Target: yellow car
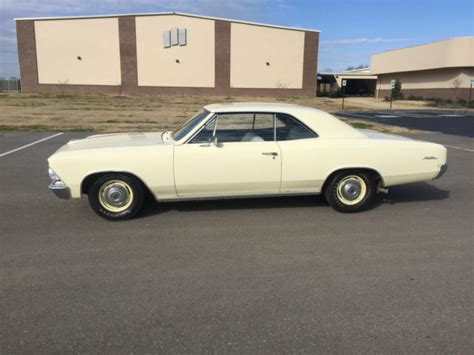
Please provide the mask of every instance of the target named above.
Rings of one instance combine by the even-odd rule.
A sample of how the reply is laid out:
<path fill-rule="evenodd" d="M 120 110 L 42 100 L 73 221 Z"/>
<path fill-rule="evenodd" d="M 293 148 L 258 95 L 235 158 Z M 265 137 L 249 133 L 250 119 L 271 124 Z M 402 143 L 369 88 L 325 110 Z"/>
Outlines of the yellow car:
<path fill-rule="evenodd" d="M 322 194 L 333 208 L 342 212 L 354 212 L 366 209 L 379 191 L 391 186 L 436 179 L 446 171 L 446 148 L 442 145 L 369 131 L 354 129 L 330 114 L 316 109 L 297 105 L 270 103 L 233 103 L 208 105 L 174 132 L 115 134 L 96 135 L 68 142 L 49 158 L 50 189 L 60 198 L 79 198 L 86 193 L 93 211 L 106 219 L 119 220 L 131 218 L 140 210 L 146 190 L 159 202 L 179 200 L 214 199 L 245 197 Z"/>

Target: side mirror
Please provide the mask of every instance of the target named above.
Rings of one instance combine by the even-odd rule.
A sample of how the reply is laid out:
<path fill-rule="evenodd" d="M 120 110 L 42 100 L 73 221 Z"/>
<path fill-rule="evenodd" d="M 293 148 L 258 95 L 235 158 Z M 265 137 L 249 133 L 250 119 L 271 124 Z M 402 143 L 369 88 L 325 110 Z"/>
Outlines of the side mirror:
<path fill-rule="evenodd" d="M 200 147 L 209 147 L 213 146 L 218 147 L 219 145 L 218 140 L 216 136 L 212 136 L 214 137 L 209 138 L 208 142 L 200 145 Z"/>
<path fill-rule="evenodd" d="M 218 141 L 217 136 L 214 136 L 210 138 L 209 143 L 212 147 L 213 146 L 217 147 L 218 145 Z"/>

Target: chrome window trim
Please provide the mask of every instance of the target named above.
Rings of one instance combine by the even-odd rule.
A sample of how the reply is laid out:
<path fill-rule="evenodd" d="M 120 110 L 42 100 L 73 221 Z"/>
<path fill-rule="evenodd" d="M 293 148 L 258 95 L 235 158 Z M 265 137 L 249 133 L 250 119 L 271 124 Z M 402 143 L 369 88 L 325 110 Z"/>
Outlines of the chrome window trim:
<path fill-rule="evenodd" d="M 276 113 L 273 113 L 273 124 L 274 138 L 274 142 L 277 142 L 276 120 Z"/>
<path fill-rule="evenodd" d="M 183 145 L 186 144 L 194 144 L 196 143 L 191 143 L 192 140 L 206 127 L 208 123 L 212 121 L 217 115 L 216 113 L 212 113 L 214 114 L 207 120 L 203 123 L 201 127 L 194 132 L 184 143 L 183 141 Z M 215 134 L 215 129 L 214 127 L 214 133 L 212 134 Z"/>
<path fill-rule="evenodd" d="M 202 126 L 200 126 L 191 131 L 187 133 L 187 135 L 178 140 L 174 138 L 173 134 L 176 130 L 170 131 L 170 136 L 173 141 L 174 145 L 181 145 L 186 143 L 189 139 L 185 137 L 190 136 L 194 136 L 193 130 L 195 132 L 196 132 L 202 129 Z M 207 116 L 204 120 L 204 125 L 208 122 L 210 118 L 214 117 L 215 112 L 208 111 L 204 108 L 201 110 L 207 112 Z"/>
<path fill-rule="evenodd" d="M 277 128 L 276 124 L 277 114 L 280 114 L 288 116 L 303 127 L 313 134 L 315 136 L 311 138 L 303 138 L 308 139 L 318 138 L 319 136 L 317 133 L 301 121 L 292 115 L 284 112 L 256 111 L 230 111 L 228 112 L 213 112 L 213 115 L 209 119 L 205 121 L 202 125 L 190 138 L 186 140 L 183 144 L 198 144 L 196 143 L 191 143 L 192 139 L 194 139 L 207 125 L 210 122 L 215 118 L 215 124 L 213 134 L 213 138 L 215 135 L 217 130 L 217 126 L 219 117 L 219 115 L 224 114 L 253 114 L 251 115 L 260 114 L 271 114 L 273 118 L 274 138 L 273 142 L 277 142 Z M 298 138 L 294 140 L 299 140 Z M 233 143 L 238 143 L 237 141 Z"/>
<path fill-rule="evenodd" d="M 219 118 L 219 114 L 216 114 L 216 116 L 214 124 L 213 135 L 212 137 L 214 138 L 216 136 L 216 132 Z"/>
<path fill-rule="evenodd" d="M 310 139 L 319 138 L 319 135 L 312 129 L 300 120 L 290 114 L 282 112 L 276 112 L 275 115 L 275 126 L 276 124 L 276 115 L 279 114 L 285 115 L 288 116 L 303 127 L 313 134 L 314 134 L 314 137 L 308 138 L 295 139 L 293 140 Z M 283 141 L 287 141 L 285 140 L 280 140 Z"/>

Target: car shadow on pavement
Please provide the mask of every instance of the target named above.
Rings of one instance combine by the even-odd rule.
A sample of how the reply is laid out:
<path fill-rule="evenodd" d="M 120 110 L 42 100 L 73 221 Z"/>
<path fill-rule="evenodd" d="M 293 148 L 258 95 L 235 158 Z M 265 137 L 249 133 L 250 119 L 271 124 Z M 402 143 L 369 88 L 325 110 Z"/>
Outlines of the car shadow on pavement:
<path fill-rule="evenodd" d="M 136 218 L 143 218 L 170 211 L 183 211 L 181 212 L 196 211 L 231 210 L 249 210 L 262 209 L 319 207 L 330 208 L 322 195 L 311 195 L 309 196 L 294 196 L 263 198 L 247 198 L 216 200 L 187 201 L 179 202 L 170 202 L 156 203 L 151 196 L 147 198 L 142 210 Z M 416 183 L 414 184 L 406 185 L 390 188 L 388 194 L 382 193 L 378 194 L 374 204 L 370 209 L 376 208 L 383 204 L 395 204 L 399 203 L 441 200 L 449 197 L 449 191 L 440 189 L 427 183 Z"/>
<path fill-rule="evenodd" d="M 391 187 L 390 186 L 388 194 L 380 193 L 374 206 L 375 207 L 385 203 L 392 204 L 412 202 L 433 201 L 447 199 L 450 194 L 448 190 L 444 190 L 425 182 L 420 183 L 416 183 Z"/>
<path fill-rule="evenodd" d="M 243 198 L 215 200 L 202 200 L 175 202 L 170 202 L 156 203 L 150 198 L 146 200 L 142 210 L 136 218 L 145 217 L 173 210 L 186 212 L 191 211 L 233 210 L 274 209 L 278 208 L 307 207 L 328 207 L 324 197 L 317 195 L 310 195 L 308 196 L 292 196 L 282 197 L 260 198 Z"/>

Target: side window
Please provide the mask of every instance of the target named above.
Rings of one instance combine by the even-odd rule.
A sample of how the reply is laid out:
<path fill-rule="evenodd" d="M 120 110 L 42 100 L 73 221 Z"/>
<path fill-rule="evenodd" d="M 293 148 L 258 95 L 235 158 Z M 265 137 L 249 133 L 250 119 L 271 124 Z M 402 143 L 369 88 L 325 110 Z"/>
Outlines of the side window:
<path fill-rule="evenodd" d="M 286 114 L 276 113 L 276 132 L 277 140 L 280 141 L 295 140 L 312 138 L 316 138 L 317 136 L 315 133 L 291 116 Z"/>
<path fill-rule="evenodd" d="M 205 126 L 190 142 L 191 144 L 198 143 L 201 143 L 199 144 L 211 142 L 210 141 L 214 133 L 215 126 L 216 122 L 216 118 L 212 118 L 209 122 L 207 122 Z"/>
<path fill-rule="evenodd" d="M 216 131 L 216 135 L 219 142 L 251 142 L 274 141 L 273 116 L 274 115 L 266 113 L 228 113 L 224 114 L 219 114 Z"/>
<path fill-rule="evenodd" d="M 216 135 L 219 142 L 252 142 L 273 141 L 274 139 L 273 114 L 267 113 L 226 113 L 222 114 L 218 114 L 216 131 Z M 198 136 L 202 135 L 206 137 L 208 141 L 211 136 L 205 136 L 205 132 L 202 131 Z"/>

